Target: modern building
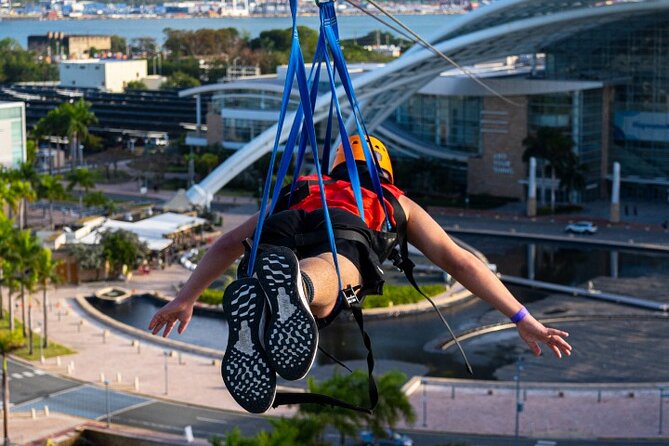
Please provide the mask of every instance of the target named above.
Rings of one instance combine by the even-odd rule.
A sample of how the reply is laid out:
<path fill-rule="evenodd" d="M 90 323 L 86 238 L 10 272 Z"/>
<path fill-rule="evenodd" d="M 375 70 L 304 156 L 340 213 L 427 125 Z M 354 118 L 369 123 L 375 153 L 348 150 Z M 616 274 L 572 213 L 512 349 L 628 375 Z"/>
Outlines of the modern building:
<path fill-rule="evenodd" d="M 91 49 L 101 52 L 111 51 L 111 37 L 107 35 L 71 35 L 60 32 L 50 32 L 45 35 L 34 35 L 28 36 L 28 50 L 44 57 L 61 59 L 79 59 L 93 57 L 91 53 Z"/>
<path fill-rule="evenodd" d="M 585 201 L 604 198 L 610 194 L 613 162 L 622 164 L 621 197 L 668 202 L 669 193 L 669 2 L 662 0 L 633 1 L 629 0 L 608 1 L 588 0 L 557 2 L 549 0 L 498 0 L 459 17 L 426 37 L 436 48 L 466 70 L 458 70 L 431 51 L 417 45 L 391 63 L 358 75 L 353 81 L 359 97 L 365 97 L 363 112 L 369 129 L 387 141 L 393 156 L 422 157 L 442 163 L 445 176 L 465 194 L 484 194 L 526 200 L 528 165 L 523 161 L 524 139 L 542 127 L 556 127 L 573 141 L 572 150 L 582 164 L 586 186 L 568 195 L 562 190 L 559 200 Z M 280 79 L 243 80 L 218 86 L 207 121 L 209 130 L 220 131 L 220 142 L 229 148 L 239 147 L 240 155 L 229 159 L 189 192 L 189 199 L 199 204 L 247 166 L 271 149 L 274 137 L 275 122 L 281 92 Z M 539 197 L 550 189 L 552 181 L 538 172 Z M 326 97 L 316 103 L 316 115 L 325 116 L 330 101 Z M 182 94 L 201 94 L 193 89 Z"/>
<path fill-rule="evenodd" d="M 140 81 L 147 77 L 147 60 L 89 59 L 83 60 L 64 61 L 59 64 L 60 80 L 61 87 L 96 88 L 104 91 L 113 92 L 123 92 L 128 82 L 135 81 Z"/>
<path fill-rule="evenodd" d="M 18 164 L 26 160 L 26 129 L 25 106 L 24 102 L 0 102 L 0 167 L 12 168 L 18 166 Z"/>

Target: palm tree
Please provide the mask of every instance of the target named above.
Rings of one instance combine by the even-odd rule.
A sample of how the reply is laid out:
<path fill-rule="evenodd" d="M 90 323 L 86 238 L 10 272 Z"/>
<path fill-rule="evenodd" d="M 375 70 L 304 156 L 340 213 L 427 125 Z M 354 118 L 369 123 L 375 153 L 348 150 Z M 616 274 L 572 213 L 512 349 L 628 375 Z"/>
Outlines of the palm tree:
<path fill-rule="evenodd" d="M 26 320 L 26 312 L 27 308 L 25 298 L 25 291 L 32 292 L 36 283 L 36 277 L 34 271 L 35 263 L 41 249 L 38 239 L 32 235 L 29 231 L 23 230 L 15 234 L 13 245 L 14 250 L 16 254 L 15 260 L 17 265 L 17 277 L 20 288 L 20 294 L 22 309 L 23 332 L 24 336 L 28 335 L 28 331 L 32 327 L 27 327 Z"/>
<path fill-rule="evenodd" d="M 52 110 L 43 118 L 38 121 L 35 128 L 35 134 L 40 137 L 49 136 L 59 136 L 68 137 L 70 144 L 70 154 L 73 169 L 78 165 L 77 158 L 83 163 L 83 155 L 80 149 L 80 142 L 85 140 L 89 134 L 89 127 L 93 124 L 97 123 L 97 119 L 94 114 L 90 111 L 91 104 L 81 99 L 75 102 L 67 102 L 63 103 L 57 108 Z"/>
<path fill-rule="evenodd" d="M 95 184 L 93 174 L 86 168 L 79 168 L 71 171 L 67 174 L 68 185 L 67 188 L 71 192 L 75 187 L 79 187 L 79 200 L 80 214 L 83 209 L 83 195 L 95 187 Z"/>
<path fill-rule="evenodd" d="M 38 139 L 46 138 L 51 136 L 66 137 L 67 117 L 60 107 L 50 110 L 47 114 L 38 121 L 34 128 L 33 135 Z M 50 175 L 53 171 L 53 166 L 51 149 L 52 149 L 51 143 L 49 143 L 49 164 L 48 169 Z M 60 139 L 58 139 L 58 150 L 60 150 Z"/>
<path fill-rule="evenodd" d="M 61 282 L 61 277 L 57 272 L 58 263 L 52 259 L 52 251 L 46 248 L 42 248 L 39 253 L 34 264 L 36 276 L 43 293 L 42 303 L 43 315 L 43 327 L 42 348 L 48 348 L 48 319 L 47 315 L 48 301 L 47 289 L 50 284 L 57 284 Z"/>
<path fill-rule="evenodd" d="M 4 298 L 2 292 L 2 287 L 4 284 L 4 263 L 11 249 L 11 237 L 14 231 L 12 221 L 8 219 L 0 209 L 0 319 L 4 318 Z"/>
<path fill-rule="evenodd" d="M 19 228 L 23 228 L 24 224 L 24 201 L 33 201 L 35 198 L 35 193 L 31 185 L 30 181 L 23 179 L 21 171 L 16 169 L 7 169 L 0 171 L 0 207 L 6 205 L 9 209 L 10 213 L 10 217 L 15 214 L 19 214 Z"/>
<path fill-rule="evenodd" d="M 385 435 L 384 427 L 394 428 L 401 419 L 403 419 L 412 424 L 415 420 L 415 413 L 411 404 L 406 394 L 402 391 L 402 387 L 406 380 L 406 375 L 397 371 L 392 371 L 386 373 L 378 378 L 377 382 L 377 386 L 379 397 L 379 402 L 372 415 L 365 415 L 368 425 L 375 434 L 377 438 Z"/>
<path fill-rule="evenodd" d="M 25 343 L 22 333 L 18 330 L 8 330 L 4 329 L 0 331 L 0 353 L 2 356 L 2 374 L 3 400 L 3 405 L 4 445 L 10 445 L 8 424 L 9 418 L 9 391 L 8 371 L 7 362 L 7 355 L 23 347 Z"/>
<path fill-rule="evenodd" d="M 90 126 L 98 122 L 96 116 L 90 110 L 92 104 L 81 99 L 72 103 L 65 103 L 61 105 L 63 112 L 67 117 L 67 124 L 65 133 L 70 140 L 70 144 L 73 167 L 78 165 L 83 164 L 83 154 L 81 150 L 80 143 L 88 137 Z"/>
<path fill-rule="evenodd" d="M 573 141 L 558 128 L 546 127 L 539 127 L 536 132 L 531 134 L 523 140 L 522 144 L 526 147 L 522 158 L 524 162 L 528 162 L 530 157 L 535 157 L 542 161 L 541 175 L 543 179 L 545 163 L 547 163 L 551 174 L 551 209 L 555 210 L 556 173 L 563 171 L 558 168 L 564 160 L 574 155 L 572 149 L 573 145 Z"/>
<path fill-rule="evenodd" d="M 67 198 L 68 195 L 62 183 L 62 176 L 56 175 L 57 176 L 47 175 L 41 175 L 39 178 L 38 197 L 49 201 L 49 221 L 50 227 L 53 231 L 54 226 L 53 215 L 53 202 L 56 200 L 61 200 Z"/>

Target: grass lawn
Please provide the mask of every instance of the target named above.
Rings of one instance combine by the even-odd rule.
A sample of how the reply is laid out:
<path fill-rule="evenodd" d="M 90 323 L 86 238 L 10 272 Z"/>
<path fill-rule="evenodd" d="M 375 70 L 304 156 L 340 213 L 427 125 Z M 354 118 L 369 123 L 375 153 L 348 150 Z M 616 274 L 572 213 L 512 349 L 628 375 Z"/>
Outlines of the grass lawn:
<path fill-rule="evenodd" d="M 384 284 L 384 295 L 370 295 L 365 298 L 362 305 L 363 308 L 370 308 L 389 307 L 395 305 L 415 303 L 421 301 L 425 298 L 417 292 L 411 285 L 400 285 Z M 444 285 L 425 285 L 420 288 L 427 295 L 432 297 L 441 293 L 446 289 Z"/>
<path fill-rule="evenodd" d="M 29 355 L 28 337 L 25 338 L 26 346 L 14 352 L 13 354 L 27 360 L 40 360 L 40 343 L 42 339 L 38 333 L 33 332 L 33 354 Z M 42 353 L 45 358 L 49 358 L 59 356 L 63 356 L 76 353 L 76 351 L 64 346 L 58 344 L 50 340 L 48 347 L 43 349 Z M 8 314 L 5 310 L 5 317 L 0 322 L 0 331 L 9 331 L 9 325 Z M 16 330 L 21 330 L 23 326 L 17 319 L 15 324 Z"/>

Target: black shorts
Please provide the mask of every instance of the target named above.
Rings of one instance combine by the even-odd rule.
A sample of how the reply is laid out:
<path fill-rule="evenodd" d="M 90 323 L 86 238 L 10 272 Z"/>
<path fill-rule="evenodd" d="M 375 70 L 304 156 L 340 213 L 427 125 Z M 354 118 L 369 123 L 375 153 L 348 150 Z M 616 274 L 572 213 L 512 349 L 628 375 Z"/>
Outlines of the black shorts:
<path fill-rule="evenodd" d="M 267 219 L 263 227 L 261 243 L 285 246 L 293 249 L 299 259 L 313 257 L 332 251 L 327 234 L 323 210 L 319 209 L 308 213 L 303 210 L 289 210 L 278 212 Z M 383 283 L 383 274 L 378 255 L 370 248 L 371 244 L 371 233 L 367 226 L 358 216 L 341 209 L 334 208 L 329 210 L 331 221 L 334 229 L 344 229 L 353 230 L 368 239 L 370 243 L 366 244 L 358 241 L 336 238 L 335 243 L 337 253 L 345 257 L 355 265 L 362 277 L 362 286 L 363 294 L 373 292 L 379 289 Z M 300 240 L 302 234 L 323 234 L 314 243 L 302 244 Z"/>

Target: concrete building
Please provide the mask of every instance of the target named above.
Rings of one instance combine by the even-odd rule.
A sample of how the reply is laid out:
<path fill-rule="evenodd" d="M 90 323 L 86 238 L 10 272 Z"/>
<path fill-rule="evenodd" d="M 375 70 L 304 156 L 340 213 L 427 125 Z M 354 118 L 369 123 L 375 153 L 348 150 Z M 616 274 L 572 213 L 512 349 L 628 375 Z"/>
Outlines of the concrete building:
<path fill-rule="evenodd" d="M 111 37 L 106 35 L 69 35 L 62 32 L 50 32 L 45 35 L 34 35 L 28 36 L 28 50 L 36 53 L 44 57 L 62 59 L 80 59 L 92 57 L 90 53 L 91 47 L 100 52 L 107 52 L 111 50 Z"/>
<path fill-rule="evenodd" d="M 25 106 L 24 102 L 0 102 L 0 166 L 10 168 L 19 166 L 17 165 L 26 160 L 26 141 Z"/>
<path fill-rule="evenodd" d="M 140 81 L 147 77 L 147 60 L 138 60 L 90 59 L 88 60 L 64 61 L 59 65 L 60 77 L 60 86 L 65 87 L 96 88 L 104 91 L 113 92 L 123 92 L 128 82 L 133 81 Z"/>

